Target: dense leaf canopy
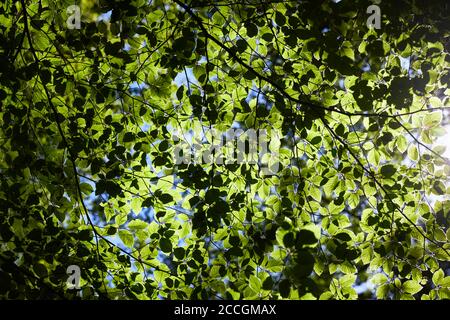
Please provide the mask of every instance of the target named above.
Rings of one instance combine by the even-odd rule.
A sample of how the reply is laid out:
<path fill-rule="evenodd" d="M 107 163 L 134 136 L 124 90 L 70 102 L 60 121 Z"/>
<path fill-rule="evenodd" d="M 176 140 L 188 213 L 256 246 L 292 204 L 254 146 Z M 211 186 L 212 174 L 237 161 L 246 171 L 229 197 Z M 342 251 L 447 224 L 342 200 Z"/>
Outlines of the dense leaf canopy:
<path fill-rule="evenodd" d="M 444 134 L 450 105 L 450 10 L 448 1 L 380 1 L 381 28 L 367 27 L 369 1 L 183 0 L 116 0 L 80 1 L 81 28 L 69 29 L 71 0 L 5 0 L 0 5 L 0 297 L 20 299 L 54 298 L 113 299 L 450 299 L 449 161 L 435 139 Z M 232 128 L 270 132 L 269 149 L 277 156 L 244 162 L 175 161 L 180 146 L 195 137 L 199 145 L 209 145 L 213 131 L 224 134 Z M 73 264 L 81 269 L 80 289 L 67 289 L 67 268 Z M 263 166 L 277 169 L 271 174 L 263 174 Z"/>

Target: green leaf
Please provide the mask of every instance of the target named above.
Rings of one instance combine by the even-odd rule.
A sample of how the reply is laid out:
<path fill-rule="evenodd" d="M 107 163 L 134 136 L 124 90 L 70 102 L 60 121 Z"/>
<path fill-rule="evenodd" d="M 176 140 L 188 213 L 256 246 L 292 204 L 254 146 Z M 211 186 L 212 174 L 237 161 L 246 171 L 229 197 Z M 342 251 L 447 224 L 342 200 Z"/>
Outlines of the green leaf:
<path fill-rule="evenodd" d="M 444 271 L 441 269 L 440 269 L 434 273 L 432 277 L 432 280 L 435 286 L 436 286 L 440 285 L 445 276 Z"/>
<path fill-rule="evenodd" d="M 275 16 L 275 22 L 278 26 L 282 26 L 285 25 L 286 21 L 286 20 L 285 16 L 281 13 L 282 12 L 276 11 Z"/>
<path fill-rule="evenodd" d="M 174 249 L 174 255 L 177 259 L 182 260 L 184 258 L 185 254 L 185 249 L 181 247 L 178 247 Z"/>
<path fill-rule="evenodd" d="M 330 291 L 325 291 L 327 292 L 322 293 L 319 298 L 319 300 L 330 300 L 334 298 L 333 292 L 332 294 Z"/>
<path fill-rule="evenodd" d="M 303 229 L 302 231 L 301 229 L 297 235 L 297 239 L 296 241 L 299 246 L 306 245 L 316 244 L 318 240 L 313 232 L 309 230 Z"/>
<path fill-rule="evenodd" d="M 78 234 L 78 239 L 84 241 L 90 241 L 92 238 L 92 231 L 89 229 L 83 229 L 85 230 L 81 230 Z"/>
<path fill-rule="evenodd" d="M 376 291 L 376 295 L 377 299 L 385 299 L 387 297 L 389 290 L 389 284 L 384 284 L 380 286 L 379 286 Z"/>
<path fill-rule="evenodd" d="M 418 152 L 418 151 L 417 147 L 413 144 L 411 144 L 408 149 L 408 151 L 407 153 L 409 158 L 414 161 L 417 161 L 419 157 Z"/>
<path fill-rule="evenodd" d="M 172 251 L 172 242 L 167 238 L 161 238 L 159 243 L 161 250 L 165 253 L 171 253 Z"/>
<path fill-rule="evenodd" d="M 446 234 L 445 234 L 443 230 L 438 227 L 436 227 L 434 231 L 434 238 L 438 241 L 442 242 L 446 242 L 447 240 Z"/>
<path fill-rule="evenodd" d="M 291 232 L 287 233 L 286 233 L 283 238 L 283 243 L 285 247 L 290 247 L 294 246 L 295 243 L 294 234 Z"/>
<path fill-rule="evenodd" d="M 173 201 L 173 197 L 169 194 L 165 193 L 163 194 L 159 197 L 159 201 L 160 199 L 162 203 L 166 204 Z"/>
<path fill-rule="evenodd" d="M 336 191 L 336 187 L 339 183 L 339 179 L 337 175 L 332 177 L 328 180 L 328 182 L 323 186 L 323 190 L 326 195 L 332 195 L 333 191 Z"/>
<path fill-rule="evenodd" d="M 350 287 L 351 287 L 356 280 L 357 276 L 353 274 L 347 274 L 339 279 L 339 282 L 343 288 Z"/>
<path fill-rule="evenodd" d="M 406 151 L 408 147 L 406 137 L 402 135 L 401 135 L 399 136 L 398 136 L 396 141 L 396 145 L 399 151 L 403 153 L 404 152 Z"/>
<path fill-rule="evenodd" d="M 86 183 L 80 183 L 80 188 L 83 194 L 88 195 L 90 195 L 94 190 L 92 186 L 90 184 Z"/>
<path fill-rule="evenodd" d="M 147 198 L 143 201 L 141 206 L 143 207 L 150 208 L 148 207 L 153 207 L 153 198 L 149 197 Z"/>
<path fill-rule="evenodd" d="M 310 190 L 310 194 L 316 201 L 320 202 L 322 197 L 320 189 L 314 186 L 311 186 Z"/>
<path fill-rule="evenodd" d="M 413 280 L 408 280 L 403 283 L 402 288 L 405 292 L 412 294 L 415 294 L 422 290 L 422 287 L 417 281 Z"/>
<path fill-rule="evenodd" d="M 134 141 L 134 134 L 132 132 L 129 132 L 125 133 L 125 134 L 123 138 L 123 142 L 129 142 Z"/>
<path fill-rule="evenodd" d="M 251 275 L 249 281 L 249 285 L 252 290 L 256 293 L 258 293 L 260 292 L 262 283 L 261 284 L 261 279 L 253 275 Z"/>
<path fill-rule="evenodd" d="M 256 25 L 252 23 L 247 23 L 246 26 L 247 33 L 248 37 L 253 37 L 257 35 L 258 33 L 258 29 Z"/>
<path fill-rule="evenodd" d="M 376 285 L 378 285 L 386 283 L 388 279 L 387 279 L 386 275 L 385 275 L 381 273 L 377 273 L 371 278 L 371 282 L 375 284 Z"/>
<path fill-rule="evenodd" d="M 262 285 L 262 289 L 267 290 L 272 290 L 274 285 L 274 282 L 271 276 L 268 276 L 264 281 Z"/>
<path fill-rule="evenodd" d="M 446 277 L 440 281 L 440 285 L 443 287 L 450 288 L 450 276 L 448 276 Z"/>
<path fill-rule="evenodd" d="M 289 281 L 290 280 L 284 279 L 280 281 L 279 286 L 280 295 L 284 298 L 288 298 L 290 294 L 291 289 L 291 285 Z"/>
<path fill-rule="evenodd" d="M 346 232 L 341 232 L 334 235 L 334 238 L 338 239 L 342 241 L 347 242 L 352 240 L 352 237 Z"/>
<path fill-rule="evenodd" d="M 393 176 L 395 174 L 396 170 L 394 166 L 392 165 L 385 165 L 381 167 L 380 172 L 385 178 L 389 178 Z"/>
<path fill-rule="evenodd" d="M 119 232 L 118 233 L 120 238 L 126 247 L 132 248 L 134 244 L 134 238 L 132 234 L 127 230 L 119 230 Z"/>
<path fill-rule="evenodd" d="M 368 153 L 368 159 L 370 162 L 371 163 L 377 166 L 379 165 L 380 161 L 380 156 L 379 152 L 375 149 L 371 149 Z"/>
<path fill-rule="evenodd" d="M 440 111 L 437 111 L 433 112 L 426 114 L 423 120 L 423 123 L 425 127 L 434 127 L 440 125 L 440 124 L 442 120 L 442 112 Z"/>
<path fill-rule="evenodd" d="M 159 145 L 159 151 L 163 152 L 167 150 L 169 146 L 168 142 L 167 140 L 163 140 Z"/>
<path fill-rule="evenodd" d="M 48 271 L 45 265 L 41 263 L 38 263 L 33 265 L 33 269 L 37 276 L 43 280 L 48 276 Z"/>
<path fill-rule="evenodd" d="M 315 145 L 319 144 L 322 140 L 323 139 L 319 136 L 315 136 L 313 139 L 312 137 L 311 144 Z"/>
<path fill-rule="evenodd" d="M 148 225 L 147 223 L 141 220 L 134 220 L 128 223 L 128 228 L 130 228 L 132 230 L 136 230 L 145 229 Z"/>

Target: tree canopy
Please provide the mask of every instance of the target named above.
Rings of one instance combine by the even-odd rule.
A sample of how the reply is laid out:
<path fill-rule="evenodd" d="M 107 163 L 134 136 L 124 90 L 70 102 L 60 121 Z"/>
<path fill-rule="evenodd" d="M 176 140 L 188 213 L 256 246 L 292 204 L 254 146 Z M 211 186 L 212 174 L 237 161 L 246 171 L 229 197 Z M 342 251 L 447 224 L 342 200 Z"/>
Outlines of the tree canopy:
<path fill-rule="evenodd" d="M 448 1 L 383 1 L 349 0 L 336 1 L 218 0 L 84 0 L 77 3 L 81 16 L 79 29 L 68 26 L 77 19 L 72 0 L 5 0 L 0 9 L 0 298 L 18 299 L 304 299 L 450 299 L 450 209 L 449 188 L 450 160 L 444 157 L 445 146 L 436 145 L 437 138 L 444 135 L 450 107 L 450 10 Z M 211 162 L 191 158 L 180 163 L 176 158 L 197 146 L 209 147 L 213 138 L 224 139 L 230 130 L 253 131 L 268 145 L 267 156 L 257 156 L 255 161 L 213 161 L 225 146 L 216 149 Z M 68 267 L 77 266 L 81 273 L 79 288 L 68 288 Z M 369 5 L 380 7 L 380 28 L 367 25 Z M 246 155 L 250 144 L 244 141 Z"/>

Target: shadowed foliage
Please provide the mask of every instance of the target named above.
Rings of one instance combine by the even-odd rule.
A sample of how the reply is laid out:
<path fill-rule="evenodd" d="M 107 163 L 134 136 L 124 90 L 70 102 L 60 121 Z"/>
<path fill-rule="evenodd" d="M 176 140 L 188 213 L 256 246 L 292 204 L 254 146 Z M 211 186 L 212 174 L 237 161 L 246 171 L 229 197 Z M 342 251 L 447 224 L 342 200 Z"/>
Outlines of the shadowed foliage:
<path fill-rule="evenodd" d="M 369 0 L 305 1 L 83 0 L 78 3 L 82 12 L 80 29 L 68 29 L 73 0 L 5 0 L 0 6 L 0 297 L 8 299 L 418 299 L 450 299 L 449 160 L 443 156 L 446 148 L 435 143 L 445 133 L 450 103 L 450 10 L 448 1 L 380 1 L 381 29 L 367 27 Z M 177 148 L 191 137 L 202 137 L 195 143 L 209 145 L 212 130 L 225 133 L 231 128 L 265 130 L 281 138 L 268 140 L 269 150 L 277 150 L 276 157 L 261 157 L 254 163 L 192 161 L 180 164 L 175 162 Z M 73 264 L 81 267 L 80 289 L 68 289 L 66 269 Z M 271 176 L 263 174 L 263 167 L 278 168 Z"/>

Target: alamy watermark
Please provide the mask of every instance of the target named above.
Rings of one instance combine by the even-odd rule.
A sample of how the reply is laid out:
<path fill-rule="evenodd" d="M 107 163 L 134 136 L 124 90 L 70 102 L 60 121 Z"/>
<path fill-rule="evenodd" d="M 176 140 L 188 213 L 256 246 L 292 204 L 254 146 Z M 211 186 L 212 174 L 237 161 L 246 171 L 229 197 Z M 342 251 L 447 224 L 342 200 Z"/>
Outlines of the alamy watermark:
<path fill-rule="evenodd" d="M 72 5 L 66 8 L 66 12 L 68 16 L 66 23 L 68 29 L 81 29 L 81 10 L 80 6 L 76 5 Z M 379 6 L 374 4 L 367 7 L 366 13 L 371 15 L 367 19 L 366 24 L 368 28 L 381 29 L 381 10 Z"/>
<path fill-rule="evenodd" d="M 175 165 L 186 164 L 204 164 L 213 163 L 217 165 L 238 164 L 246 164 L 258 166 L 261 174 L 265 176 L 277 174 L 279 167 L 279 155 L 280 139 L 277 133 L 273 130 L 269 132 L 264 129 L 253 130 L 231 129 L 224 132 L 212 128 L 198 134 L 191 132 L 173 132 L 173 139 L 175 146 L 173 150 Z"/>
<path fill-rule="evenodd" d="M 75 265 L 70 265 L 69 267 L 68 265 L 66 272 L 69 276 L 66 283 L 68 289 L 80 289 L 81 271 L 79 266 Z"/>
<path fill-rule="evenodd" d="M 371 5 L 367 8 L 366 13 L 371 15 L 368 18 L 366 23 L 368 28 L 382 29 L 381 28 L 381 10 L 379 6 L 377 5 Z"/>
<path fill-rule="evenodd" d="M 77 5 L 70 5 L 66 10 L 68 17 L 66 21 L 66 22 L 68 29 L 81 29 L 81 10 L 79 6 Z"/>

